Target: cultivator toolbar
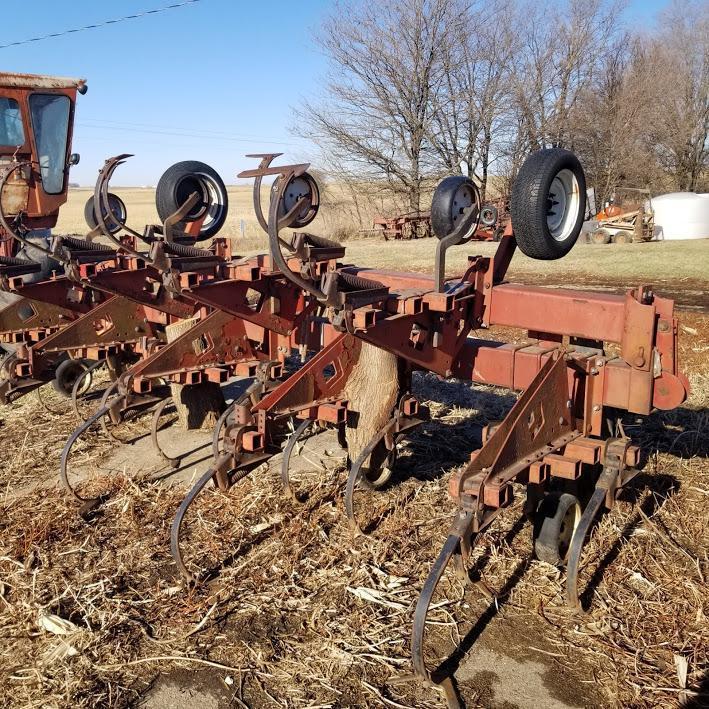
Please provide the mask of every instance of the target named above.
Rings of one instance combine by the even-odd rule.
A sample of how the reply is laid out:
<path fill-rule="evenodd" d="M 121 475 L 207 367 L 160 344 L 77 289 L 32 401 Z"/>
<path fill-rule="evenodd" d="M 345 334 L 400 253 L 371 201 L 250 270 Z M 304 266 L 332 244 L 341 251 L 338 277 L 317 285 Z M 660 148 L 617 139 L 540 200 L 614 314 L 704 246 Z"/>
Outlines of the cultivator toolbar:
<path fill-rule="evenodd" d="M 213 437 L 214 462 L 181 503 L 172 526 L 171 552 L 186 581 L 198 581 L 206 571 L 184 556 L 182 535 L 190 506 L 211 481 L 226 491 L 282 451 L 281 478 L 285 492 L 298 501 L 303 497 L 291 480 L 290 463 L 299 440 L 325 427 L 336 428 L 343 446 L 359 415 L 348 398 L 348 381 L 365 347 L 373 346 L 396 357 L 398 389 L 388 416 L 363 447 L 351 452 L 343 502 L 354 532 L 368 531 L 365 506 L 355 493 L 380 488 L 389 481 L 400 442 L 430 417 L 412 392 L 412 372 L 425 371 L 466 382 L 489 384 L 523 392 L 503 421 L 489 425 L 467 465 L 450 476 L 449 491 L 456 509 L 448 536 L 424 585 L 414 615 L 411 648 L 415 673 L 444 690 L 450 705 L 457 705 L 452 681 L 431 667 L 425 641 L 428 610 L 449 565 L 468 581 L 471 552 L 478 537 L 523 489 L 534 524 L 535 554 L 548 563 L 567 566 L 567 600 L 578 607 L 578 572 L 584 542 L 602 507 L 611 508 L 620 490 L 637 474 L 641 453 L 624 433 L 621 416 L 674 408 L 684 402 L 689 387 L 677 364 L 677 326 L 672 303 L 642 286 L 620 296 L 508 283 L 505 274 L 517 247 L 532 258 L 559 259 L 574 246 L 584 217 L 585 181 L 579 161 L 570 152 L 555 148 L 530 155 L 519 174 L 511 198 L 511 218 L 494 257 L 470 256 L 465 272 L 452 277 L 446 271 L 447 249 L 475 240 L 486 227 L 478 188 L 465 177 L 447 177 L 434 193 L 430 219 L 438 240 L 433 275 L 391 272 L 347 263 L 344 246 L 303 230 L 317 215 L 321 196 L 306 164 L 273 166 L 279 154 L 258 154 L 259 166 L 238 176 L 254 178 L 254 211 L 269 240 L 269 253 L 244 259 L 232 253 L 228 240 L 215 237 L 207 249 L 195 245 L 200 239 L 215 236 L 226 218 L 226 191 L 217 174 L 203 163 L 179 163 L 166 172 L 158 187 L 157 203 L 162 222 L 138 232 L 127 226 L 125 205 L 109 191 L 109 180 L 126 155 L 107 160 L 86 209 L 92 229 L 86 239 L 55 237 L 50 247 L 30 242 L 28 212 L 5 199 L 6 191 L 22 178 L 34 188 L 32 155 L 13 155 L 0 170 L 0 224 L 18 246 L 39 248 L 52 262 L 53 274 L 31 285 L 22 279 L 42 267 L 8 252 L 0 265 L 0 284 L 24 298 L 0 312 L 0 339 L 18 346 L 4 363 L 3 402 L 56 376 L 61 390 L 78 402 L 99 366 L 108 367 L 110 383 L 93 398 L 95 409 L 68 439 L 61 460 L 61 481 L 76 498 L 93 504 L 71 480 L 69 463 L 73 445 L 87 430 L 121 421 L 129 410 L 152 410 L 152 442 L 170 464 L 178 463 L 159 445 L 160 419 L 174 402 L 169 385 L 221 384 L 236 377 L 251 380 L 243 394 L 221 412 Z M 518 345 L 476 337 L 495 325 L 518 329 L 535 342 Z M 266 215 L 261 202 L 261 182 L 275 176 Z M 300 353 L 300 366 L 290 355 Z"/>

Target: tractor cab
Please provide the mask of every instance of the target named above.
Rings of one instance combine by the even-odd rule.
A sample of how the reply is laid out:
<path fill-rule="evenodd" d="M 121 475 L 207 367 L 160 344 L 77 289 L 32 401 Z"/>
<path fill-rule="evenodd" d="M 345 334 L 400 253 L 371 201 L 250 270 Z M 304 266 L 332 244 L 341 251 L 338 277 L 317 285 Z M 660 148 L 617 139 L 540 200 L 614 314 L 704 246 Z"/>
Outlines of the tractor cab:
<path fill-rule="evenodd" d="M 87 89 L 85 80 L 13 73 L 0 73 L 0 176 L 4 176 L 14 166 L 18 166 L 7 177 L 0 196 L 4 213 L 10 216 L 22 214 L 24 225 L 30 229 L 50 228 L 56 225 L 60 207 L 67 201 L 68 175 L 70 166 L 78 162 L 78 156 L 71 153 L 75 101 L 77 92 L 83 94 Z M 16 245 L 4 234 L 0 234 L 0 255 L 12 256 Z"/>

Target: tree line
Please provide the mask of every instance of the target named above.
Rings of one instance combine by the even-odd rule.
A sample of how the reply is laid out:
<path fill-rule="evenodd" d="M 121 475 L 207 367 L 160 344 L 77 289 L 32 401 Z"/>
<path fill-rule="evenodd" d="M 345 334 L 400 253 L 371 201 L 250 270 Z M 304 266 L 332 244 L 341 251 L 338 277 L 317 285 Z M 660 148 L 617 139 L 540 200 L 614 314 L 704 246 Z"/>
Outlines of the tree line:
<path fill-rule="evenodd" d="M 320 96 L 304 102 L 297 110 L 297 132 L 319 144 L 329 170 L 347 183 L 376 185 L 396 196 L 402 207 L 419 211 L 428 184 L 444 175 L 462 172 L 476 180 L 485 196 L 495 175 L 495 191 L 505 191 L 525 157 L 533 150 L 555 146 L 571 149 L 580 157 L 600 205 L 620 186 L 649 187 L 655 194 L 674 190 L 707 191 L 709 184 L 709 4 L 687 0 L 676 0 L 645 27 L 632 27 L 618 0 L 561 0 L 556 4 L 517 0 L 353 0 L 336 3 L 315 37 L 329 64 Z"/>

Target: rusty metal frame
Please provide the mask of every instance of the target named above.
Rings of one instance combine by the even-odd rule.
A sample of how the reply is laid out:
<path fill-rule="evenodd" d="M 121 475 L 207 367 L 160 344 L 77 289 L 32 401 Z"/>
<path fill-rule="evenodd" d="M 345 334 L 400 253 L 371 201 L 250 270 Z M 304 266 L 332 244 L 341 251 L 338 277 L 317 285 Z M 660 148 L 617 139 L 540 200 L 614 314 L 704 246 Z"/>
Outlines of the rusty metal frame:
<path fill-rule="evenodd" d="M 427 580 L 415 613 L 412 653 L 415 670 L 426 682 L 434 680 L 423 658 L 423 636 L 430 599 L 450 560 L 463 572 L 473 540 L 512 500 L 512 482 L 521 482 L 542 491 L 550 478 L 558 477 L 574 481 L 604 468 L 596 480 L 596 489 L 572 543 L 568 591 L 570 601 L 577 600 L 577 574 L 581 545 L 602 502 L 611 504 L 617 490 L 633 476 L 624 472 L 637 462 L 637 452 L 626 438 L 607 445 L 603 429 L 603 409 L 614 408 L 647 415 L 654 408 L 675 408 L 687 397 L 688 385 L 676 366 L 676 322 L 671 301 L 655 297 L 650 288 L 642 287 L 619 296 L 505 283 L 505 275 L 516 247 L 512 226 L 508 223 L 494 258 L 472 257 L 464 275 L 446 279 L 444 257 L 447 246 L 470 240 L 479 226 L 466 223 L 438 244 L 434 278 L 340 265 L 316 277 L 308 272 L 305 263 L 290 263 L 283 257 L 278 214 L 284 186 L 302 166 L 271 167 L 272 156 L 262 156 L 262 164 L 247 176 L 277 175 L 267 222 L 270 250 L 276 266 L 289 281 L 328 307 L 328 317 L 336 329 L 397 355 L 411 366 L 438 374 L 523 390 L 522 395 L 503 422 L 491 434 L 468 466 L 451 479 L 451 495 L 459 506 L 451 532 Z M 521 346 L 470 338 L 472 332 L 498 325 L 516 328 L 537 340 L 537 344 Z M 437 677 L 452 706 L 456 703 L 451 681 Z M 603 348 L 606 343 L 620 344 L 620 356 L 608 356 Z M 308 416 L 293 434 L 296 439 L 307 430 Z M 376 437 L 362 455 L 370 454 L 378 441 Z M 350 502 L 354 482 L 347 483 Z"/>

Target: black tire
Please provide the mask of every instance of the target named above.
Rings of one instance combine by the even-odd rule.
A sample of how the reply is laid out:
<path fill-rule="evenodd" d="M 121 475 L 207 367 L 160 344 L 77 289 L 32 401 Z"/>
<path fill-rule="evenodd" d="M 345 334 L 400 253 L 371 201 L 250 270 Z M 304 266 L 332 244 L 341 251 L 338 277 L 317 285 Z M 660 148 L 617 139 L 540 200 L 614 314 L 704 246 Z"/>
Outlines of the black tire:
<path fill-rule="evenodd" d="M 530 155 L 522 166 L 512 188 L 511 203 L 511 218 L 517 243 L 524 254 L 534 259 L 549 260 L 561 258 L 570 251 L 579 236 L 584 220 L 586 197 L 586 183 L 582 166 L 574 154 L 561 148 L 552 148 L 538 151 Z"/>
<path fill-rule="evenodd" d="M 574 495 L 567 493 L 550 492 L 542 499 L 537 508 L 534 520 L 534 551 L 538 559 L 552 565 L 563 565 L 567 557 L 572 536 L 581 516 L 581 509 L 579 501 Z"/>
<path fill-rule="evenodd" d="M 599 228 L 590 234 L 589 238 L 592 243 L 601 245 L 605 245 L 611 243 L 612 237 L 611 233 L 607 229 Z"/>
<path fill-rule="evenodd" d="M 209 238 L 217 234 L 224 224 L 228 213 L 228 197 L 226 188 L 220 176 L 213 168 L 199 161 L 184 161 L 175 164 L 168 168 L 159 180 L 156 190 L 156 206 L 159 217 L 163 222 L 180 208 L 194 191 L 199 194 L 199 200 L 187 215 L 185 222 L 195 221 L 206 215 L 205 220 L 196 239 L 200 240 Z"/>
<path fill-rule="evenodd" d="M 300 198 L 309 195 L 309 201 L 291 223 L 286 227 L 292 229 L 302 229 L 315 219 L 319 210 L 320 198 L 319 187 L 314 177 L 307 172 L 302 174 L 291 179 L 285 189 L 279 211 L 279 220 L 283 218 L 295 205 Z M 273 199 L 278 190 L 278 180 L 272 184 L 270 199 Z"/>
<path fill-rule="evenodd" d="M 628 244 L 632 243 L 632 234 L 628 232 L 622 230 L 615 233 L 611 238 L 612 244 Z"/>
<path fill-rule="evenodd" d="M 447 237 L 455 230 L 467 207 L 476 202 L 478 206 L 478 213 L 476 218 L 475 227 L 479 219 L 479 210 L 480 200 L 478 188 L 469 178 L 461 175 L 445 177 L 437 186 L 432 199 L 431 208 L 431 224 L 434 234 L 440 239 Z"/>
<path fill-rule="evenodd" d="M 122 223 L 125 223 L 127 216 L 127 210 L 124 202 L 116 195 L 112 193 L 107 194 L 112 214 Z M 92 194 L 85 204 L 84 211 L 84 217 L 87 224 L 91 230 L 95 229 L 98 225 L 98 221 L 94 209 L 94 198 Z M 111 222 L 107 222 L 110 234 L 114 234 L 120 231 L 120 227 Z"/>
<path fill-rule="evenodd" d="M 52 382 L 53 387 L 55 391 L 63 396 L 67 397 L 71 397 L 74 384 L 79 376 L 87 369 L 87 365 L 84 360 L 68 359 L 59 364 L 55 371 L 55 376 Z"/>

